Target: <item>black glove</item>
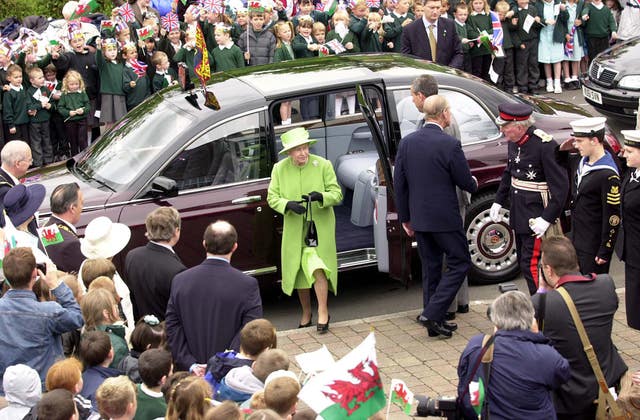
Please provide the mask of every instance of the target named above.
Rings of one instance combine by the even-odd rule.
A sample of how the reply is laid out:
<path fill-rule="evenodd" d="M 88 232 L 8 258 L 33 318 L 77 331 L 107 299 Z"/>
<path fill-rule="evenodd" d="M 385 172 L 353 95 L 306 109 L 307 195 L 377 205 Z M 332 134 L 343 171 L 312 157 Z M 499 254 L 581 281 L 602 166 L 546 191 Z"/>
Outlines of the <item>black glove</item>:
<path fill-rule="evenodd" d="M 306 212 L 306 208 L 304 206 L 299 203 L 295 201 L 288 201 L 285 208 L 297 214 L 302 214 Z"/>
<path fill-rule="evenodd" d="M 318 192 L 314 191 L 312 192 L 311 192 L 307 195 L 302 195 L 302 199 L 305 201 L 317 201 L 321 203 L 323 202 L 323 195 Z"/>

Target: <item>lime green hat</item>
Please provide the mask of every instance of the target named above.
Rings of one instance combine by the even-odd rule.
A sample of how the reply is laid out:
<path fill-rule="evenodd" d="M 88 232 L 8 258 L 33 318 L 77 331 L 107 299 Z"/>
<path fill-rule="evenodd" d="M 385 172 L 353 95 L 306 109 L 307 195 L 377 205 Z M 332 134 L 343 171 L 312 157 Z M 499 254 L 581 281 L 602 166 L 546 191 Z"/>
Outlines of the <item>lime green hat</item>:
<path fill-rule="evenodd" d="M 290 130 L 282 134 L 281 138 L 283 149 L 278 153 L 283 154 L 303 144 L 309 144 L 310 146 L 316 143 L 318 141 L 314 139 L 309 139 L 309 134 L 308 130 L 303 127 L 299 127 Z"/>

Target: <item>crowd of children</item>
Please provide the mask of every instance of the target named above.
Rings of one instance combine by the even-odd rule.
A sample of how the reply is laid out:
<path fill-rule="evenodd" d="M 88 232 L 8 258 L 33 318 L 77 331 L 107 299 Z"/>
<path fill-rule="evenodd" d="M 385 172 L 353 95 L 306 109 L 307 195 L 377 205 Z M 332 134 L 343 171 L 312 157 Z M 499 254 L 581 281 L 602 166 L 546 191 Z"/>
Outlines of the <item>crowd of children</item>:
<path fill-rule="evenodd" d="M 178 9 L 179 15 L 171 11 L 163 16 L 147 5 L 141 18 L 136 17 L 128 4 L 114 8 L 109 20 L 102 20 L 99 38 L 88 39 L 77 21 L 68 21 L 68 36 L 51 40 L 42 48 L 43 41 L 27 37 L 20 42 L 0 38 L 0 82 L 2 86 L 0 143 L 15 139 L 28 140 L 33 152 L 33 166 L 37 167 L 79 152 L 100 134 L 100 124 L 108 129 L 152 93 L 176 83 L 181 62 L 193 82 L 198 80 L 194 59 L 199 47 L 196 42 L 198 30 L 207 45 L 210 71 L 225 71 L 242 67 L 331 54 L 366 52 L 397 52 L 401 50 L 403 27 L 422 17 L 425 0 L 299 0 L 293 7 L 285 1 L 251 0 L 247 3 L 185 0 Z M 536 93 L 546 78 L 546 92 L 557 93 L 579 87 L 579 76 L 586 72 L 588 62 L 617 38 L 617 22 L 620 18 L 620 3 L 608 0 L 606 5 L 600 0 L 469 0 L 442 0 L 441 17 L 454 20 L 464 53 L 464 70 L 495 84 L 506 91 Z M 283 105 L 280 110 L 283 123 L 290 122 L 290 109 Z"/>

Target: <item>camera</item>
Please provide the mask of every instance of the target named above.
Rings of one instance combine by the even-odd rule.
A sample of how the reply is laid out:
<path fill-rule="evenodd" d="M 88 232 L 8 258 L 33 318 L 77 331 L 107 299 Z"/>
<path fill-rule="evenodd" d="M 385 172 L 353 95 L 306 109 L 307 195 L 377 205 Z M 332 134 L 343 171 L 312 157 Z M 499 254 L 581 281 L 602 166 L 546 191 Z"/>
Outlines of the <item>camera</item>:
<path fill-rule="evenodd" d="M 435 398 L 427 397 L 429 396 L 416 395 L 414 398 L 419 402 L 416 408 L 417 416 L 422 417 L 434 416 L 439 417 L 443 417 L 449 420 L 455 420 L 463 418 L 458 409 L 457 398 L 448 396 L 442 396 Z"/>
<path fill-rule="evenodd" d="M 39 270 L 44 274 L 46 275 L 47 273 L 46 267 L 46 263 L 37 263 L 36 266 L 37 270 Z"/>

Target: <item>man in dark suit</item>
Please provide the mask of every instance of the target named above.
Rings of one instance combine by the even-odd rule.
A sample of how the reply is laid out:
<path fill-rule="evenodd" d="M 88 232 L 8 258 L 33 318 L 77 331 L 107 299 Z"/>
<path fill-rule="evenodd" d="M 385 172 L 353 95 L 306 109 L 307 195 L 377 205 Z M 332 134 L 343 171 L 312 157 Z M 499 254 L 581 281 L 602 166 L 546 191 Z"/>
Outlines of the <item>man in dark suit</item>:
<path fill-rule="evenodd" d="M 415 56 L 444 65 L 456 68 L 461 69 L 463 65 L 463 55 L 461 42 L 457 34 L 454 21 L 449 19 L 440 18 L 441 0 L 426 0 L 424 7 L 424 14 L 422 19 L 417 19 L 412 23 L 404 27 L 402 37 L 402 53 Z M 432 46 L 435 46 L 435 58 L 433 54 Z M 435 39 L 430 39 L 432 33 Z"/>
<path fill-rule="evenodd" d="M 539 329 L 552 343 L 555 349 L 570 363 L 571 379 L 553 392 L 554 402 L 558 419 L 594 419 L 596 411 L 595 401 L 598 397 L 599 387 L 567 306 L 557 289 L 561 287 L 566 290 L 576 307 L 609 388 L 615 386 L 627 369 L 611 338 L 613 319 L 618 306 L 618 298 L 613 280 L 609 274 L 585 275 L 580 274 L 576 250 L 568 238 L 558 236 L 545 239 L 542 243 L 542 270 L 545 280 L 549 287 L 546 293 L 536 294 L 532 298 L 539 322 Z"/>
<path fill-rule="evenodd" d="M 206 228 L 203 243 L 208 256 L 204 262 L 175 276 L 171 286 L 171 292 L 166 314 L 166 328 L 168 340 L 174 359 L 176 370 L 189 370 L 198 375 L 203 375 L 207 360 L 216 353 L 229 349 L 239 350 L 239 332 L 248 321 L 262 317 L 262 304 L 257 280 L 232 267 L 230 263 L 231 256 L 238 247 L 236 229 L 226 221 L 217 221 Z"/>
<path fill-rule="evenodd" d="M 31 151 L 29 146 L 25 141 L 15 140 L 7 143 L 2 149 L 0 153 L 1 166 L 0 169 L 0 227 L 5 225 L 4 217 L 1 212 L 3 200 L 6 193 L 14 186 L 20 183 L 20 179 L 25 175 L 33 161 Z M 29 232 L 37 236 L 37 223 L 35 219 L 29 225 Z"/>
<path fill-rule="evenodd" d="M 426 99 L 424 105 L 426 125 L 402 139 L 395 162 L 394 183 L 399 217 L 407 234 L 416 237 L 423 270 L 423 310 L 416 320 L 428 328 L 429 336 L 442 335 L 450 338 L 457 325 L 444 321 L 446 312 L 464 279 L 471 263 L 458 205 L 456 186 L 471 193 L 477 191 L 477 183 L 472 176 L 459 141 L 443 132 L 451 120 L 449 105 L 444 97 L 436 95 Z M 442 274 L 443 255 L 447 257 L 448 272 Z"/>
<path fill-rule="evenodd" d="M 55 263 L 59 270 L 70 273 L 78 273 L 81 265 L 85 258 L 80 249 L 80 242 L 76 232 L 75 224 L 79 222 L 83 208 L 83 195 L 78 183 L 70 183 L 57 186 L 53 191 L 50 198 L 50 205 L 52 214 L 45 226 L 55 226 L 59 232 L 62 240 L 52 244 L 46 245 L 46 250 L 51 260 Z"/>
<path fill-rule="evenodd" d="M 184 265 L 173 249 L 180 237 L 180 216 L 176 209 L 169 207 L 160 207 L 149 214 L 146 219 L 146 236 L 149 241 L 145 246 L 139 247 L 129 252 L 126 257 L 125 266 L 126 280 L 131 289 L 134 305 L 134 316 L 136 320 L 145 315 L 150 314 L 157 316 L 160 320 L 164 320 L 171 289 L 171 284 L 174 276 L 186 269 Z"/>

